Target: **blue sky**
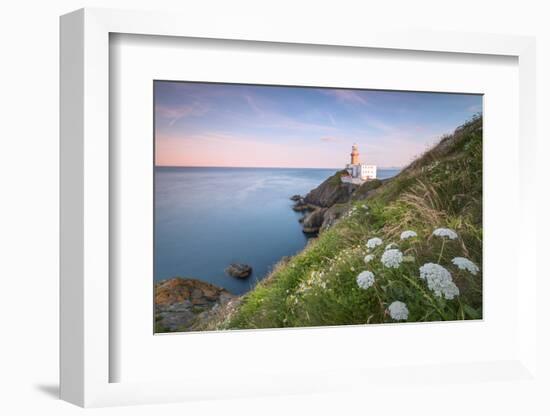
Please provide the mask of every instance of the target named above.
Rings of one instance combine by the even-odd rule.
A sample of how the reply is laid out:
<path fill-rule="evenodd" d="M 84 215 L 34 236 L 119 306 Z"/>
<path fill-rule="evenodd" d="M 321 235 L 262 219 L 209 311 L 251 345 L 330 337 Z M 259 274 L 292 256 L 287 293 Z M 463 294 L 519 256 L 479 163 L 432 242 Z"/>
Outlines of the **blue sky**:
<path fill-rule="evenodd" d="M 482 109 L 482 97 L 477 95 L 361 90 L 220 84 L 155 81 L 155 126 L 156 164 L 174 166 L 310 167 L 341 168 L 348 162 L 352 144 L 358 143 L 361 162 L 376 164 L 381 167 L 404 166 L 436 142 L 443 135 L 449 133 Z"/>

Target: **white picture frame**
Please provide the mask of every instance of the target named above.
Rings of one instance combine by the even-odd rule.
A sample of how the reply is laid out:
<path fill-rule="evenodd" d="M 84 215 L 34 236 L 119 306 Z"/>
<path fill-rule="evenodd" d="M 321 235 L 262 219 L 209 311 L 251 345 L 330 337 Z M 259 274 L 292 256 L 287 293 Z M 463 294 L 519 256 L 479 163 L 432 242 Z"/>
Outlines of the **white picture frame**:
<path fill-rule="evenodd" d="M 100 9 L 83 9 L 61 17 L 61 362 L 61 398 L 82 407 L 181 401 L 197 399 L 331 391 L 369 386 L 373 389 L 374 381 L 390 383 L 392 377 L 402 377 L 405 384 L 442 382 L 451 379 L 481 384 L 483 380 L 522 382 L 538 383 L 536 353 L 537 342 L 536 303 L 536 262 L 529 241 L 536 241 L 535 192 L 528 178 L 528 168 L 535 165 L 535 40 L 529 37 L 460 33 L 386 32 L 353 28 L 333 34 L 313 25 L 307 32 L 293 27 L 282 28 L 275 22 L 228 22 L 221 18 L 207 26 L 187 15 Z M 110 257 L 110 172 L 114 170 L 110 156 L 110 115 L 109 36 L 113 33 L 258 42 L 275 42 L 283 44 L 322 45 L 344 48 L 372 48 L 390 50 L 426 51 L 444 54 L 500 55 L 518 58 L 519 72 L 519 193 L 518 238 L 521 244 L 513 246 L 523 277 L 517 293 L 518 346 L 515 354 L 504 360 L 464 363 L 442 362 L 438 365 L 418 363 L 411 378 L 411 368 L 351 368 L 331 369 L 321 379 L 317 373 L 292 373 L 285 370 L 249 381 L 243 380 L 231 386 L 208 378 L 192 377 L 178 381 L 113 382 L 110 368 L 119 358 L 111 347 L 110 313 L 116 306 L 110 293 L 114 290 L 109 280 L 112 264 Z M 313 333 L 304 331 L 302 337 L 312 337 Z"/>

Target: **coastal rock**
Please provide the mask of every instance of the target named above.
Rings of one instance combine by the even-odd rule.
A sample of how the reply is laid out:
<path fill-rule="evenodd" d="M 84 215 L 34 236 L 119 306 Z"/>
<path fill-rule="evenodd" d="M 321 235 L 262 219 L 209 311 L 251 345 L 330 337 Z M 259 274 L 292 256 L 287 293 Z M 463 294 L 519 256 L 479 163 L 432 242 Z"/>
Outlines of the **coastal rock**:
<path fill-rule="evenodd" d="M 237 297 L 226 290 L 211 284 L 196 279 L 180 278 L 172 278 L 157 283 L 154 288 L 155 316 L 156 332 L 188 331 L 201 324 L 201 320 L 212 311 L 229 302 L 237 298 Z"/>
<path fill-rule="evenodd" d="M 358 185 L 347 183 L 342 183 L 341 178 L 342 175 L 348 175 L 347 171 L 340 171 L 326 180 L 317 187 L 308 193 L 303 200 L 304 204 L 311 205 L 318 207 L 327 208 L 333 206 L 334 204 L 348 202 L 352 196 L 353 192 L 357 189 Z"/>
<path fill-rule="evenodd" d="M 196 316 L 194 312 L 190 309 L 181 309 L 176 312 L 174 311 L 162 311 L 158 312 L 155 316 L 155 321 L 157 328 L 156 332 L 168 332 L 183 331 L 189 328 L 193 325 Z M 163 328 L 160 331 L 159 328 Z"/>
<path fill-rule="evenodd" d="M 333 225 L 346 213 L 347 213 L 350 208 L 349 204 L 336 204 L 329 208 L 324 212 L 323 218 L 323 222 L 321 226 L 319 231 L 321 232 L 329 228 Z"/>
<path fill-rule="evenodd" d="M 308 211 L 313 209 L 315 208 L 304 202 L 304 199 L 301 198 L 293 205 L 292 209 L 297 212 L 303 212 Z"/>
<path fill-rule="evenodd" d="M 312 212 L 306 215 L 303 220 L 302 224 L 303 228 L 303 232 L 307 234 L 316 233 L 319 231 L 324 221 L 324 216 L 327 209 L 325 208 L 317 208 Z"/>
<path fill-rule="evenodd" d="M 347 171 L 342 170 L 327 179 L 317 187 L 309 192 L 304 198 L 298 200 L 292 208 L 296 211 L 304 212 L 304 216 L 298 220 L 302 223 L 303 232 L 307 234 L 314 234 L 323 231 L 333 225 L 349 208 L 348 202 L 354 200 L 365 199 L 374 193 L 378 187 L 382 185 L 383 181 L 375 179 L 366 182 L 361 185 L 357 185 L 349 183 L 342 183 L 341 178 L 343 176 L 349 175 Z"/>
<path fill-rule="evenodd" d="M 234 277 L 243 279 L 249 277 L 252 272 L 252 267 L 246 264 L 234 263 L 228 266 L 225 270 L 226 273 L 231 276 Z"/>
<path fill-rule="evenodd" d="M 291 200 L 296 202 L 301 200 L 304 198 L 300 195 L 296 194 L 292 196 L 291 195 L 290 200 Z"/>

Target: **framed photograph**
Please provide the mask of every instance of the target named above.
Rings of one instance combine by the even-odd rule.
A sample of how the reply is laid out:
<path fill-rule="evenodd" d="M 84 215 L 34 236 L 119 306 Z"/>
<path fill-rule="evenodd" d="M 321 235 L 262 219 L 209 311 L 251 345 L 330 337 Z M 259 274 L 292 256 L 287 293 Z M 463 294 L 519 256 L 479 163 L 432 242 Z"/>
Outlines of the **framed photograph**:
<path fill-rule="evenodd" d="M 483 319 L 482 251 L 483 119 L 481 94 L 441 93 L 194 82 L 155 80 L 153 84 L 155 122 L 154 225 L 154 281 L 155 333 L 234 329 L 265 329 L 299 327 L 468 320 Z"/>
<path fill-rule="evenodd" d="M 384 391 L 389 386 L 404 393 L 413 386 L 462 381 L 477 390 L 504 381 L 537 387 L 535 300 L 537 272 L 529 244 L 536 228 L 528 170 L 534 164 L 534 39 L 503 35 L 360 32 L 327 33 L 320 27 L 305 33 L 297 28 L 280 29 L 276 24 L 242 26 L 238 33 L 230 22 L 206 28 L 185 15 L 86 9 L 61 17 L 61 397 L 81 407 L 352 390 Z"/>

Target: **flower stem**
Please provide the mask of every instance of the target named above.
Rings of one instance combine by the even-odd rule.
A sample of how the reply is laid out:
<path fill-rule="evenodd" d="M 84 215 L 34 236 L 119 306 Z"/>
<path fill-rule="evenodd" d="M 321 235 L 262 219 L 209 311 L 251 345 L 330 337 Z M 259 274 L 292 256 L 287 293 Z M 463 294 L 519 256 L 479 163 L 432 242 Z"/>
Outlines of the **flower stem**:
<path fill-rule="evenodd" d="M 438 262 L 436 263 L 440 264 L 440 263 L 442 256 L 446 240 L 445 239 L 444 237 L 443 240 L 440 253 L 439 255 Z"/>
<path fill-rule="evenodd" d="M 432 306 L 437 312 L 441 317 L 443 320 L 447 320 L 446 319 L 444 312 L 438 306 L 436 301 L 419 285 L 412 279 L 406 275 L 402 276 L 414 287 L 421 292 L 423 296 L 427 299 Z"/>
<path fill-rule="evenodd" d="M 384 303 L 383 302 L 379 292 L 379 288 L 377 283 L 375 282 L 373 286 L 375 294 L 379 302 L 380 307 L 382 316 L 384 317 L 385 311 Z"/>

